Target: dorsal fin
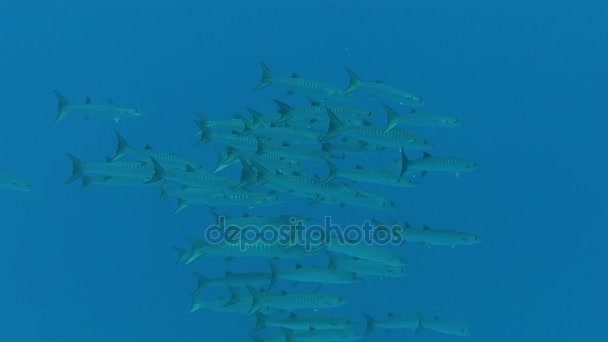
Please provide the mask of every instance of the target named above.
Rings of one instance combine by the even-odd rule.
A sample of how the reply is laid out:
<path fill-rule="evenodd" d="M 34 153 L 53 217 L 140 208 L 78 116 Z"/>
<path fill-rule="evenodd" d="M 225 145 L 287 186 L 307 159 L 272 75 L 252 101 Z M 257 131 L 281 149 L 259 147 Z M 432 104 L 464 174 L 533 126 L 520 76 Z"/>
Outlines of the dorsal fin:
<path fill-rule="evenodd" d="M 301 264 L 297 263 L 295 266 L 295 269 L 301 269 L 303 266 Z"/>
<path fill-rule="evenodd" d="M 152 150 L 152 149 L 151 145 L 147 144 L 144 146 L 144 149 L 148 150 Z"/>
<path fill-rule="evenodd" d="M 302 174 L 298 171 L 293 171 L 292 174 L 294 176 L 301 176 Z"/>
<path fill-rule="evenodd" d="M 307 99 L 308 99 L 311 106 L 319 106 L 320 104 L 321 103 L 317 101 L 310 97 L 307 97 Z"/>
<path fill-rule="evenodd" d="M 432 228 L 428 227 L 430 226 L 424 225 L 422 229 L 424 231 L 430 230 Z"/>
<path fill-rule="evenodd" d="M 375 81 L 375 83 L 379 84 L 383 84 L 384 82 L 383 81 L 378 79 L 378 80 Z"/>
<path fill-rule="evenodd" d="M 292 76 L 290 77 L 295 78 L 300 78 L 300 76 L 296 73 L 292 73 Z"/>
<path fill-rule="evenodd" d="M 86 97 L 85 102 L 85 104 L 91 104 L 92 102 L 90 98 L 91 97 Z"/>
<path fill-rule="evenodd" d="M 431 158 L 432 156 L 431 154 L 427 152 L 423 152 L 423 158 Z"/>
<path fill-rule="evenodd" d="M 355 167 L 355 169 L 360 170 L 364 169 L 363 166 L 362 166 L 359 164 L 358 163 Z"/>
<path fill-rule="evenodd" d="M 394 315 L 392 312 L 388 312 L 387 317 L 391 318 L 395 316 Z"/>

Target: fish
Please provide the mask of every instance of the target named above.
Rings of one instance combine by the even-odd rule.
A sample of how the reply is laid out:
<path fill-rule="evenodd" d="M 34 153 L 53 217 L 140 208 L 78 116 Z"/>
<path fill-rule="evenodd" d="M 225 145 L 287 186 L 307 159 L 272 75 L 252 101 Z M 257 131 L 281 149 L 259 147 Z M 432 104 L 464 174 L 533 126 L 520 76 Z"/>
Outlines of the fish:
<path fill-rule="evenodd" d="M 283 328 L 291 330 L 304 331 L 310 331 L 311 329 L 320 330 L 343 329 L 348 329 L 355 326 L 356 322 L 347 319 L 325 316 L 300 316 L 292 313 L 286 318 L 270 318 L 261 311 L 256 311 L 256 326 L 252 329 L 251 333 L 270 327 Z"/>
<path fill-rule="evenodd" d="M 361 126 L 349 126 L 343 123 L 332 111 L 328 109 L 327 113 L 330 119 L 330 124 L 326 135 L 320 139 L 321 143 L 327 142 L 340 135 L 352 137 L 374 145 L 382 146 L 388 148 L 392 148 L 412 150 L 427 150 L 433 147 L 432 143 L 426 139 L 407 132 L 395 129 L 385 132 L 383 128 L 379 128 L 369 124 Z"/>
<path fill-rule="evenodd" d="M 262 79 L 255 89 L 262 89 L 272 85 L 278 85 L 287 89 L 289 94 L 296 92 L 325 99 L 334 98 L 343 96 L 343 91 L 337 87 L 324 82 L 304 79 L 300 78 L 295 72 L 291 77 L 282 77 L 274 75 L 269 67 L 264 62 L 260 62 L 262 70 Z"/>
<path fill-rule="evenodd" d="M 247 316 L 254 314 L 263 307 L 268 307 L 280 310 L 286 310 L 309 309 L 316 311 L 323 309 L 339 307 L 348 304 L 348 300 L 345 298 L 340 296 L 320 294 L 316 293 L 310 294 L 289 294 L 285 293 L 277 294 L 261 294 L 249 285 L 248 288 L 253 298 L 252 306 Z"/>
<path fill-rule="evenodd" d="M 381 81 L 371 82 L 363 82 L 351 69 L 347 68 L 346 70 L 350 78 L 349 85 L 344 91 L 344 94 L 348 95 L 356 91 L 363 90 L 369 90 L 373 95 L 396 101 L 401 105 L 407 105 L 413 107 L 421 107 L 425 105 L 425 101 L 421 98 L 400 88 L 386 84 Z"/>
<path fill-rule="evenodd" d="M 441 319 L 436 315 L 435 318 L 430 320 L 422 320 L 421 322 L 422 328 L 434 331 L 438 333 L 449 335 L 458 336 L 470 336 L 471 332 L 469 327 L 459 322 Z"/>
<path fill-rule="evenodd" d="M 368 314 L 364 314 L 367 324 L 366 329 L 364 335 L 369 335 L 374 331 L 379 328 L 388 331 L 406 329 L 414 330 L 417 334 L 423 327 L 423 318 L 419 315 L 397 316 L 392 313 L 388 313 L 387 318 L 380 320 L 375 320 L 372 316 Z"/>
<path fill-rule="evenodd" d="M 91 99 L 87 97 L 84 103 L 80 104 L 70 104 L 64 96 L 59 91 L 53 90 L 58 100 L 58 115 L 54 123 L 58 123 L 62 121 L 71 113 L 79 113 L 84 115 L 85 119 L 93 115 L 104 117 L 110 117 L 117 123 L 124 118 L 139 117 L 143 115 L 143 112 L 137 109 L 114 104 L 111 100 L 107 104 L 92 103 Z"/>
<path fill-rule="evenodd" d="M 457 118 L 435 113 L 420 113 L 413 109 L 408 115 L 403 116 L 399 116 L 395 110 L 383 103 L 383 105 L 388 115 L 387 125 L 384 131 L 386 133 L 401 124 L 415 128 L 453 128 L 462 126 L 462 121 Z"/>
<path fill-rule="evenodd" d="M 432 229 L 428 226 L 425 226 L 421 229 L 415 229 L 411 228 L 406 224 L 400 233 L 402 241 L 405 243 L 410 243 L 419 244 L 427 246 L 444 246 L 454 248 L 457 246 L 472 245 L 482 243 L 483 241 L 480 237 L 476 235 L 449 229 L 444 230 Z"/>
<path fill-rule="evenodd" d="M 477 171 L 479 168 L 479 163 L 455 157 L 436 157 L 427 152 L 423 152 L 423 157 L 419 159 L 409 160 L 403 148 L 401 150 L 401 169 L 399 179 L 400 179 L 408 172 L 419 172 L 423 176 L 430 172 L 448 172 L 453 173 L 457 178 L 463 173 L 467 173 Z"/>

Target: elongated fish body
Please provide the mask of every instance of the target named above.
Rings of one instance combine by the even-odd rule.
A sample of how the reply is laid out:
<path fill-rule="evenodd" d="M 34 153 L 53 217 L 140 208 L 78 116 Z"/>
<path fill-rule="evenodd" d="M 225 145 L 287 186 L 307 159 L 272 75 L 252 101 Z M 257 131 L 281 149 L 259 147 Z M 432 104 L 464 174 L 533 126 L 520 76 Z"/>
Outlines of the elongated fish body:
<path fill-rule="evenodd" d="M 297 171 L 303 173 L 304 169 L 301 161 L 285 158 L 284 157 L 268 153 L 260 153 L 262 154 L 257 153 L 250 153 L 246 155 L 249 159 L 254 159 L 268 169 L 275 170 L 287 170 L 292 172 Z M 239 151 L 229 146 L 225 152 L 218 149 L 218 164 L 213 173 L 216 173 L 223 170 L 232 165 L 236 164 L 240 165 L 239 156 L 244 156 Z"/>
<path fill-rule="evenodd" d="M 427 150 L 433 147 L 433 144 L 426 139 L 400 130 L 395 129 L 385 132 L 383 128 L 379 128 L 371 125 L 355 126 L 348 126 L 341 122 L 337 116 L 329 110 L 327 110 L 330 120 L 330 125 L 327 134 L 319 140 L 322 144 L 340 135 L 347 136 L 366 141 L 368 143 L 389 148 L 393 148 L 411 150 Z"/>
<path fill-rule="evenodd" d="M 377 329 L 383 329 L 389 331 L 394 330 L 409 329 L 418 332 L 422 327 L 422 318 L 418 315 L 397 316 L 391 313 L 389 313 L 386 319 L 380 320 L 375 320 L 372 316 L 368 314 L 364 314 L 367 324 L 365 335 L 368 335 L 372 332 Z"/>
<path fill-rule="evenodd" d="M 218 142 L 223 144 L 229 146 L 233 147 L 239 150 L 248 151 L 254 151 L 258 149 L 257 143 L 258 139 L 253 136 L 247 135 L 219 133 L 212 131 L 208 128 L 204 126 L 205 125 L 198 121 L 197 122 L 200 132 L 200 140 L 194 145 L 197 146 L 202 145 L 211 142 Z"/>
<path fill-rule="evenodd" d="M 334 164 L 329 161 L 326 161 L 329 167 L 330 171 L 326 181 L 331 181 L 339 177 L 349 179 L 353 181 L 399 187 L 416 187 L 418 184 L 406 178 L 401 178 L 391 173 L 385 171 L 369 170 L 364 169 L 361 165 L 357 165 L 354 169 L 338 169 Z"/>
<path fill-rule="evenodd" d="M 196 293 L 198 293 L 204 289 L 211 287 L 240 286 L 239 287 L 250 285 L 248 286 L 263 286 L 267 287 L 272 284 L 274 274 L 268 273 L 258 272 L 236 273 L 227 271 L 223 277 L 215 278 L 208 278 L 196 272 L 193 273 L 197 280 L 198 281 Z"/>
<path fill-rule="evenodd" d="M 73 165 L 72 176 L 67 180 L 65 184 L 71 183 L 84 175 L 97 175 L 117 177 L 145 177 L 149 178 L 153 175 L 154 169 L 152 164 L 144 162 L 121 162 L 87 163 L 83 162 L 72 154 L 67 154 Z"/>
<path fill-rule="evenodd" d="M 396 210 L 397 208 L 396 204 L 391 200 L 381 195 L 370 192 L 368 192 L 347 188 L 344 191 L 326 195 L 319 194 L 313 199 L 313 203 L 337 204 L 341 207 L 348 206 L 346 205 L 358 206 L 375 211 L 386 212 L 390 212 Z"/>
<path fill-rule="evenodd" d="M 404 267 L 407 263 L 400 257 L 389 250 L 384 246 L 369 245 L 364 241 L 344 241 L 342 242 L 337 239 L 332 239 L 326 246 L 326 250 L 330 252 L 334 252 L 353 257 L 366 260 L 383 263 L 387 265 L 398 267 Z"/>
<path fill-rule="evenodd" d="M 294 175 L 272 174 L 263 166 L 253 160 L 251 161 L 258 171 L 257 176 L 247 161 L 242 158 L 240 158 L 243 169 L 241 180 L 240 187 L 246 187 L 252 184 L 259 185 L 265 184 L 279 191 L 287 191 L 293 195 L 308 198 L 311 196 L 326 195 L 334 195 L 339 194 L 348 190 L 348 188 L 344 186 L 332 183 L 327 183 L 320 179 L 304 176 L 297 174 Z"/>
<path fill-rule="evenodd" d="M 8 190 L 25 192 L 29 192 L 34 190 L 31 184 L 24 180 L 15 177 L 4 175 L 0 175 L 0 190 Z"/>
<path fill-rule="evenodd" d="M 426 319 L 422 321 L 422 328 L 434 331 L 438 333 L 449 335 L 458 336 L 470 336 L 471 332 L 469 327 L 465 325 L 455 321 L 444 320 L 437 317 L 434 319 L 426 320 Z"/>
<path fill-rule="evenodd" d="M 437 157 L 425 152 L 422 158 L 413 160 L 409 160 L 403 149 L 401 152 L 402 159 L 401 168 L 401 175 L 403 175 L 407 172 L 420 172 L 423 176 L 429 172 L 447 172 L 454 173 L 457 177 L 464 173 L 472 172 L 478 170 L 479 166 L 476 162 L 454 157 Z"/>
<path fill-rule="evenodd" d="M 84 104 L 70 104 L 63 95 L 56 90 L 54 90 L 56 96 L 58 100 L 58 115 L 55 122 L 57 123 L 62 121 L 71 113 L 78 113 L 87 117 L 92 116 L 109 117 L 113 119 L 117 122 L 124 118 L 137 117 L 141 116 L 143 113 L 135 108 L 125 107 L 114 104 L 110 102 L 106 104 L 93 103 L 88 97 Z"/>
<path fill-rule="evenodd" d="M 425 225 L 421 230 L 409 228 L 402 229 L 403 242 L 419 244 L 430 246 L 444 246 L 453 248 L 457 246 L 478 244 L 482 242 L 482 240 L 479 236 L 463 232 L 452 230 L 442 230 L 432 229 Z"/>
<path fill-rule="evenodd" d="M 300 331 L 320 330 L 341 329 L 348 329 L 353 327 L 357 324 L 350 320 L 333 317 L 313 316 L 299 316 L 292 313 L 288 318 L 268 318 L 263 312 L 259 311 L 255 313 L 257 320 L 256 325 L 252 332 L 258 331 L 268 327 L 284 328 L 286 329 Z"/>
<path fill-rule="evenodd" d="M 203 257 L 222 257 L 226 258 L 245 257 L 284 258 L 290 259 L 307 257 L 316 254 L 320 249 L 307 249 L 299 245 L 294 244 L 289 241 L 290 236 L 287 234 L 284 236 L 280 236 L 278 241 L 265 241 L 258 239 L 251 241 L 246 240 L 245 237 L 233 236 L 224 236 L 220 235 L 217 237 L 218 241 L 210 242 L 192 238 L 188 238 L 192 247 L 190 251 L 183 250 L 179 249 L 180 254 L 178 263 L 189 264 Z"/>
<path fill-rule="evenodd" d="M 265 88 L 271 85 L 277 85 L 287 89 L 289 94 L 296 92 L 302 94 L 325 99 L 333 98 L 343 96 L 343 91 L 337 87 L 324 82 L 304 79 L 300 78 L 298 75 L 294 74 L 290 77 L 285 77 L 275 76 L 267 65 L 261 62 L 262 74 L 262 79 L 260 83 L 256 88 L 257 89 Z"/>
<path fill-rule="evenodd" d="M 347 69 L 350 78 L 349 87 L 343 92 L 347 95 L 359 90 L 365 90 L 370 91 L 373 95 L 395 101 L 402 105 L 407 105 L 413 107 L 422 107 L 426 103 L 419 97 L 400 88 L 385 84 L 381 81 L 371 82 L 363 82 L 351 69 Z"/>
<path fill-rule="evenodd" d="M 295 335 L 289 331 L 285 331 L 287 341 L 302 342 L 327 342 L 348 341 L 352 341 L 359 340 L 365 337 L 364 334 L 354 331 L 350 329 L 331 329 L 327 330 L 313 330 L 299 334 Z"/>
<path fill-rule="evenodd" d="M 279 146 L 269 145 L 260 141 L 258 143 L 258 149 L 256 152 L 256 156 L 261 156 L 267 154 L 274 156 L 277 156 L 286 160 L 292 160 L 302 162 L 322 162 L 328 159 L 333 159 L 333 155 L 325 151 L 304 146 L 292 145 L 285 143 Z"/>
<path fill-rule="evenodd" d="M 109 188 L 118 187 L 144 187 L 157 186 L 162 185 L 162 183 L 152 184 L 148 184 L 144 183 L 150 178 L 147 176 L 134 175 L 128 176 L 113 176 L 93 177 L 86 175 L 81 175 L 82 182 L 80 192 L 83 192 L 89 189 L 92 185 L 101 186 Z"/>
<path fill-rule="evenodd" d="M 347 138 L 343 138 L 339 144 L 333 144 L 328 142 L 322 143 L 322 150 L 330 154 L 337 159 L 344 159 L 350 156 L 358 156 L 367 157 L 374 154 L 374 153 L 379 152 L 386 150 L 386 148 L 381 146 L 373 145 L 362 141 L 354 142 L 349 141 Z"/>
<path fill-rule="evenodd" d="M 226 120 L 209 120 L 205 115 L 200 113 L 196 113 L 197 121 L 203 126 L 211 130 L 219 130 L 224 129 L 232 131 L 232 130 L 241 131 L 245 128 L 243 121 L 239 118 L 234 118 Z M 202 131 L 196 132 L 196 136 L 200 136 Z"/>
<path fill-rule="evenodd" d="M 146 183 L 149 184 L 163 180 L 166 181 L 171 181 L 186 186 L 205 188 L 221 189 L 221 190 L 233 188 L 238 184 L 231 179 L 202 170 L 183 171 L 177 170 L 165 170 L 161 164 L 154 158 L 151 159 L 154 169 L 154 173 Z"/>
<path fill-rule="evenodd" d="M 244 314 L 248 313 L 251 308 L 253 300 L 250 294 L 246 293 L 239 294 L 239 300 L 233 303 L 230 303 L 230 299 L 222 298 L 207 300 L 202 299 L 195 293 L 192 298 L 192 304 L 189 313 L 193 313 L 197 311 L 205 309 L 217 312 L 230 313 L 237 313 Z M 266 314 L 277 312 L 275 311 L 277 310 L 266 307 L 261 307 L 259 312 Z"/>
<path fill-rule="evenodd" d="M 387 132 L 401 124 L 415 128 L 453 128 L 462 126 L 462 121 L 457 118 L 434 113 L 419 113 L 415 111 L 403 116 L 399 116 L 395 110 L 385 104 L 384 107 L 387 113 L 388 117 L 387 125 L 384 131 Z"/>
<path fill-rule="evenodd" d="M 233 218 L 212 212 L 215 218 L 215 223 L 219 225 L 220 223 L 225 227 L 243 227 L 252 226 L 263 227 L 267 226 L 272 227 L 288 227 L 300 223 L 305 224 L 311 221 L 311 217 L 292 215 L 283 215 L 274 217 L 254 216 L 244 215 L 243 217 Z"/>
<path fill-rule="evenodd" d="M 281 271 L 271 264 L 274 273 L 276 273 L 278 279 L 289 280 L 295 282 L 305 282 L 323 284 L 325 285 L 330 284 L 352 284 L 360 282 L 363 279 L 351 272 L 329 268 L 309 267 L 304 267 L 299 264 L 297 264 L 295 269 Z"/>
<path fill-rule="evenodd" d="M 314 101 L 310 107 L 294 108 L 287 104 L 278 100 L 273 100 L 279 108 L 280 117 L 275 122 L 275 124 L 288 123 L 299 126 L 309 126 L 315 124 L 319 124 L 323 125 L 329 122 L 327 115 L 327 109 L 331 110 L 342 121 L 349 125 L 355 125 L 366 120 L 372 120 L 376 117 L 373 112 L 353 106 L 347 105 L 322 105 Z"/>
<path fill-rule="evenodd" d="M 251 315 L 258 311 L 262 307 L 268 307 L 280 310 L 312 309 L 316 311 L 322 309 L 339 307 L 347 304 L 349 302 L 344 298 L 339 296 L 319 294 L 282 294 L 278 295 L 274 294 L 261 294 L 251 287 L 249 286 L 248 288 L 253 298 L 253 301 L 251 309 L 247 315 Z"/>
<path fill-rule="evenodd" d="M 187 197 L 180 195 L 178 198 L 178 206 L 174 212 L 175 215 L 192 204 L 199 204 L 206 205 L 210 207 L 241 206 L 250 209 L 260 206 L 272 206 L 285 203 L 285 199 L 273 193 L 275 192 L 265 193 L 261 193 L 246 191 L 237 191 L 225 190 L 220 192 L 213 192 L 204 198 L 199 196 L 193 197 Z"/>
<path fill-rule="evenodd" d="M 325 134 L 322 131 L 308 128 L 291 127 L 271 126 L 265 125 L 264 123 L 260 123 L 260 119 L 254 115 L 254 122 L 249 122 L 245 117 L 239 117 L 243 120 L 245 128 L 239 135 L 246 135 L 261 136 L 269 139 L 283 141 L 288 141 L 294 143 L 317 143 L 320 138 Z"/>
<path fill-rule="evenodd" d="M 406 275 L 406 270 L 405 266 L 398 266 L 384 263 L 384 262 L 373 261 L 350 257 L 338 257 L 334 254 L 330 254 L 330 268 L 338 269 L 355 273 L 360 276 L 374 276 L 382 278 L 397 278 Z"/>
<path fill-rule="evenodd" d="M 148 145 L 144 148 L 134 148 L 129 145 L 126 140 L 118 130 L 115 130 L 115 134 L 117 138 L 117 146 L 115 155 L 109 161 L 116 161 L 127 155 L 129 155 L 137 159 L 144 161 L 150 161 L 152 158 L 158 161 L 164 168 L 171 169 L 179 169 L 183 170 L 190 169 L 200 169 L 201 167 L 198 163 L 185 159 L 177 155 L 172 153 L 154 150 Z"/>

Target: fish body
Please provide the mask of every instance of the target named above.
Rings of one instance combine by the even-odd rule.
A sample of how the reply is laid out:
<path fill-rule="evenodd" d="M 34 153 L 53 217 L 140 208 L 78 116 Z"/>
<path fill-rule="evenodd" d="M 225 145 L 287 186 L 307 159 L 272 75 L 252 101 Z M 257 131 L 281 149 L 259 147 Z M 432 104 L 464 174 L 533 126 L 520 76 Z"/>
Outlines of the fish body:
<path fill-rule="evenodd" d="M 10 176 L 4 175 L 0 175 L 0 190 L 8 190 L 25 192 L 29 192 L 34 190 L 30 183 L 22 179 Z"/>
<path fill-rule="evenodd" d="M 352 70 L 347 69 L 350 79 L 348 88 L 343 92 L 347 95 L 359 90 L 366 90 L 370 92 L 375 96 L 381 97 L 395 101 L 401 105 L 407 105 L 413 107 L 421 107 L 425 105 L 424 100 L 417 96 L 400 88 L 386 84 L 380 81 L 372 82 L 368 82 L 362 81 Z"/>
<path fill-rule="evenodd" d="M 118 122 L 123 118 L 138 117 L 144 114 L 137 109 L 128 107 L 121 106 L 114 104 L 110 101 L 106 104 L 94 103 L 88 97 L 84 103 L 80 104 L 70 104 L 64 96 L 56 90 L 54 90 L 56 96 L 58 100 L 58 115 L 55 122 L 58 123 L 62 121 L 71 113 L 79 113 L 83 115 L 87 118 L 91 116 L 110 117 L 116 122 Z"/>

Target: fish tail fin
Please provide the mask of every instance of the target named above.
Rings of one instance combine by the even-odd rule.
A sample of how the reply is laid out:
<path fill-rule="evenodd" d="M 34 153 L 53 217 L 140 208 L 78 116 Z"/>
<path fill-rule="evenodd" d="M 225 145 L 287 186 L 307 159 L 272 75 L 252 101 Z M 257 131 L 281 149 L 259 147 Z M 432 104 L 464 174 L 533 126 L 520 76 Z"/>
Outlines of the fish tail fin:
<path fill-rule="evenodd" d="M 173 215 L 175 215 L 187 208 L 189 205 L 190 204 L 186 200 L 182 198 L 178 198 L 178 204 L 176 209 L 174 210 Z"/>
<path fill-rule="evenodd" d="M 53 90 L 57 98 L 58 102 L 58 115 L 54 123 L 58 123 L 65 119 L 66 116 L 68 115 L 69 103 L 65 97 L 59 92 L 57 90 Z"/>
<path fill-rule="evenodd" d="M 358 75 L 353 72 L 350 68 L 346 68 L 346 70 L 349 76 L 349 83 L 348 87 L 344 90 L 344 94 L 347 95 L 352 92 L 358 90 L 360 87 L 362 82 L 358 76 Z"/>
<path fill-rule="evenodd" d="M 324 143 L 338 136 L 339 135 L 341 130 L 344 125 L 340 119 L 336 116 L 334 112 L 329 109 L 326 109 L 328 115 L 330 119 L 330 122 L 328 131 L 325 136 L 322 137 L 319 141 L 320 143 Z"/>
<path fill-rule="evenodd" d="M 202 115 L 198 114 L 200 115 L 197 115 L 197 119 L 195 121 L 200 131 L 200 139 L 193 145 L 196 146 L 202 145 L 208 143 L 212 140 L 212 132 L 208 126 L 208 121 L 206 117 Z"/>
<path fill-rule="evenodd" d="M 242 166 L 241 176 L 239 184 L 236 185 L 234 189 L 237 190 L 241 190 L 248 187 L 255 182 L 256 177 L 257 177 L 255 172 L 251 166 L 243 157 L 239 156 L 239 160 Z"/>
<path fill-rule="evenodd" d="M 79 192 L 80 193 L 86 192 L 93 184 L 93 180 L 92 177 L 89 176 L 83 173 L 82 173 L 80 177 L 81 179 L 81 186 Z"/>
<path fill-rule="evenodd" d="M 267 291 L 268 293 L 271 289 L 276 283 L 278 281 L 279 271 L 275 263 L 270 260 L 269 263 L 271 268 L 271 272 L 269 285 L 267 289 Z"/>
<path fill-rule="evenodd" d="M 260 62 L 260 63 L 262 70 L 262 78 L 260 82 L 256 87 L 255 89 L 261 89 L 267 87 L 271 85 L 273 80 L 273 75 L 271 70 L 264 62 Z"/>
<path fill-rule="evenodd" d="M 128 153 L 129 149 L 129 145 L 123 135 L 116 129 L 114 130 L 117 140 L 117 146 L 115 155 L 109 160 L 111 161 L 115 161 L 123 157 Z"/>
<path fill-rule="evenodd" d="M 280 115 L 279 119 L 275 120 L 275 124 L 279 124 L 287 121 L 293 117 L 293 107 L 281 101 L 274 99 L 276 100 L 273 100 L 275 103 L 279 108 L 278 112 Z"/>
<path fill-rule="evenodd" d="M 376 326 L 376 320 L 370 315 L 366 313 L 364 313 L 364 317 L 365 317 L 367 323 L 366 326 L 366 331 L 365 329 L 364 335 L 367 336 L 371 334 L 374 330 Z"/>
<path fill-rule="evenodd" d="M 236 135 L 240 136 L 249 135 L 253 133 L 253 126 L 251 122 L 246 118 L 243 116 L 239 114 L 235 116 L 237 117 L 236 118 L 242 121 L 244 126 L 244 127 L 243 131 L 237 133 Z"/>
<path fill-rule="evenodd" d="M 251 114 L 252 118 L 252 125 L 255 127 L 263 126 L 267 126 L 267 124 L 264 120 L 262 114 L 256 110 L 250 107 L 246 107 L 247 111 Z"/>
<path fill-rule="evenodd" d="M 254 288 L 250 286 L 246 286 L 249 291 L 252 297 L 252 303 L 251 307 L 249 311 L 246 315 L 249 316 L 257 312 L 261 308 L 262 304 L 262 298 L 259 292 L 254 289 Z"/>
<path fill-rule="evenodd" d="M 71 161 L 73 165 L 72 174 L 70 178 L 64 183 L 65 185 L 69 184 L 73 182 L 79 178 L 82 178 L 84 174 L 83 169 L 85 165 L 82 161 L 75 156 L 69 153 L 67 155 L 68 157 Z"/>
<path fill-rule="evenodd" d="M 161 202 L 166 200 L 169 196 L 169 191 L 164 185 L 160 187 L 160 195 L 157 201 L 157 204 Z"/>
<path fill-rule="evenodd" d="M 262 313 L 258 311 L 255 315 L 256 315 L 256 323 L 255 327 L 251 330 L 251 333 L 253 333 L 261 330 L 265 328 L 267 324 L 267 320 L 266 316 Z"/>
<path fill-rule="evenodd" d="M 387 125 L 385 129 L 384 128 L 384 133 L 387 133 L 397 126 L 399 123 L 399 116 L 396 111 L 392 109 L 392 108 L 385 104 L 383 104 L 383 108 L 384 107 L 387 114 Z"/>
<path fill-rule="evenodd" d="M 402 159 L 401 166 L 401 168 L 398 180 L 397 179 L 398 182 L 401 181 L 401 180 L 407 171 L 409 165 L 409 161 L 405 152 L 403 148 L 400 149 Z"/>
<path fill-rule="evenodd" d="M 235 287 L 228 285 L 227 287 L 231 295 L 230 299 L 224 304 L 224 307 L 227 307 L 235 304 L 239 302 L 240 302 L 241 298 L 239 291 Z"/>
<path fill-rule="evenodd" d="M 158 162 L 155 158 L 151 157 L 151 160 L 154 167 L 154 172 L 151 178 L 150 178 L 143 183 L 145 184 L 149 184 L 157 182 L 163 180 L 166 175 L 166 171 Z"/>
<path fill-rule="evenodd" d="M 199 297 L 196 295 L 199 294 L 195 291 L 194 293 L 189 293 L 189 295 L 191 298 L 191 307 L 187 314 L 189 314 L 193 313 L 201 309 L 201 308 L 203 304 L 203 300 Z"/>
<path fill-rule="evenodd" d="M 192 255 L 192 251 L 184 248 L 178 247 L 173 247 L 173 248 L 178 254 L 178 258 L 176 264 L 186 264 L 191 257 Z"/>
<path fill-rule="evenodd" d="M 199 273 L 194 271 L 193 274 L 197 279 L 197 288 L 195 292 L 195 294 L 199 293 L 200 292 L 207 287 L 208 287 L 209 279 Z"/>
<path fill-rule="evenodd" d="M 327 159 L 326 158 L 326 163 L 329 169 L 329 173 L 325 180 L 325 182 L 330 182 L 334 180 L 338 175 L 338 171 L 336 165 Z"/>

